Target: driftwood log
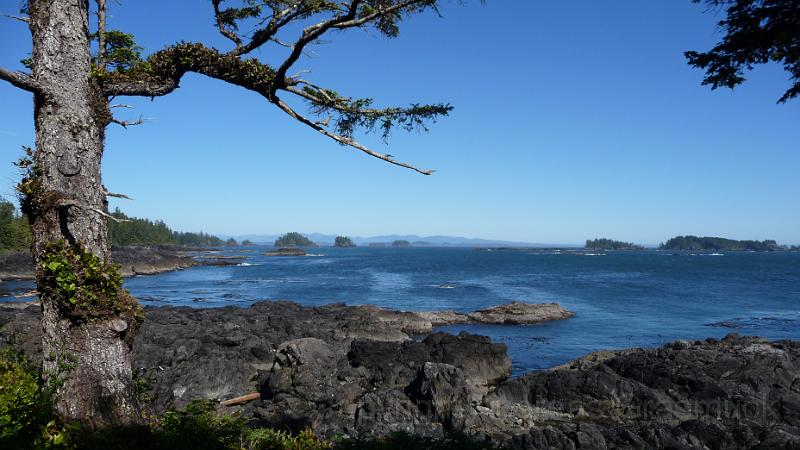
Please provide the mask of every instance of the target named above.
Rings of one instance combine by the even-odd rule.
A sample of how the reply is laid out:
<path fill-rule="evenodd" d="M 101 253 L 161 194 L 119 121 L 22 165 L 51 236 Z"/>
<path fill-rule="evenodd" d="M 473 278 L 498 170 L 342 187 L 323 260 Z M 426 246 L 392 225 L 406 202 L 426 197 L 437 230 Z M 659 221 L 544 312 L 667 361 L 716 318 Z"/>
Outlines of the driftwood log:
<path fill-rule="evenodd" d="M 244 404 L 251 401 L 256 400 L 261 398 L 261 394 L 257 392 L 256 393 L 252 393 L 242 396 L 226 400 L 220 402 L 220 406 L 234 406 Z"/>

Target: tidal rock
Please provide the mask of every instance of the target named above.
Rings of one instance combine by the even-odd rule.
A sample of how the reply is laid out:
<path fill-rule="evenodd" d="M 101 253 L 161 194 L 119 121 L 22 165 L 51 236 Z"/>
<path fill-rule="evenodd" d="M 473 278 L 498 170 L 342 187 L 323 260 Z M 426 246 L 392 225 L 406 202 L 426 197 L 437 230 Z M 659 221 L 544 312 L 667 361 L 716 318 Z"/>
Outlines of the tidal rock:
<path fill-rule="evenodd" d="M 417 312 L 416 314 L 421 318 L 430 322 L 433 327 L 455 324 L 470 323 L 470 318 L 465 314 L 450 310 L 444 310 L 442 311 L 435 311 Z"/>
<path fill-rule="evenodd" d="M 574 317 L 574 313 L 565 309 L 556 303 L 550 303 L 536 304 L 520 302 L 514 302 L 480 310 L 470 313 L 461 313 L 451 310 L 420 312 L 414 313 L 421 318 L 430 322 L 433 327 L 455 324 L 469 323 L 502 324 L 512 325 L 529 324 L 566 319 Z"/>
<path fill-rule="evenodd" d="M 524 324 L 531 324 L 556 320 L 566 319 L 574 316 L 575 314 L 563 308 L 557 303 L 534 304 L 519 302 L 514 302 L 476 311 L 466 315 L 474 322 L 489 324 L 511 324 L 515 325 Z"/>
<path fill-rule="evenodd" d="M 307 254 L 303 249 L 299 248 L 291 248 L 285 247 L 287 248 L 279 248 L 275 250 L 263 253 L 268 256 L 306 256 Z"/>

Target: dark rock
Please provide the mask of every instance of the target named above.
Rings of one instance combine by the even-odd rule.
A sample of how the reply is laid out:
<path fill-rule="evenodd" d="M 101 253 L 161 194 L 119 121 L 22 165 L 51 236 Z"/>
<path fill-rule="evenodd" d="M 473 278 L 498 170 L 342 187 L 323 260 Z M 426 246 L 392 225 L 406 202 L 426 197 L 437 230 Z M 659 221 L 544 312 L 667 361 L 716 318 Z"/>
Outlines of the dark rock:
<path fill-rule="evenodd" d="M 264 255 L 269 256 L 306 256 L 307 254 L 303 249 L 294 247 L 285 247 L 283 248 L 279 248 L 275 250 L 264 253 Z"/>
<path fill-rule="evenodd" d="M 362 307 L 336 305 L 312 308 L 286 302 L 262 302 L 247 308 L 194 309 L 190 308 L 147 308 L 147 320 L 134 346 L 134 361 L 140 377 L 149 380 L 156 400 L 151 407 L 156 413 L 197 398 L 225 399 L 258 391 L 263 398 L 229 410 L 239 412 L 254 425 L 267 425 L 292 430 L 311 427 L 321 435 L 367 436 L 402 430 L 436 438 L 446 432 L 463 432 L 524 448 L 591 449 L 641 448 L 754 449 L 800 448 L 800 341 L 767 342 L 758 338 L 730 335 L 723 340 L 679 341 L 654 349 L 600 352 L 548 371 L 534 372 L 515 379 L 506 379 L 511 368 L 504 346 L 479 336 L 436 333 L 414 341 L 405 330 L 418 327 L 402 313 Z M 17 344 L 36 360 L 40 357 L 39 307 L 33 305 L 26 308 L 0 307 L 0 344 Z"/>

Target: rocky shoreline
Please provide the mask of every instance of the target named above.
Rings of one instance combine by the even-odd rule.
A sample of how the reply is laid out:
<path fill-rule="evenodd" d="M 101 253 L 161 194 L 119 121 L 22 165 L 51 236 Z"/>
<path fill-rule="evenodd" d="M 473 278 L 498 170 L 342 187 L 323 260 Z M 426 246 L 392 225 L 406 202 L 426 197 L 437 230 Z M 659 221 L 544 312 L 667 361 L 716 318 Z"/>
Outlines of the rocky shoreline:
<path fill-rule="evenodd" d="M 124 277 L 140 275 L 149 275 L 185 269 L 196 266 L 213 265 L 213 266 L 234 265 L 241 263 L 245 258 L 239 257 L 228 257 L 216 255 L 215 250 L 207 248 L 190 248 L 170 246 L 114 246 L 112 250 L 112 261 L 121 266 L 121 272 Z M 0 255 L 0 281 L 33 280 L 35 276 L 32 258 L 29 252 L 11 252 Z"/>
<path fill-rule="evenodd" d="M 150 385 L 151 409 L 157 412 L 200 398 L 227 399 L 258 391 L 257 400 L 223 410 L 242 414 L 251 424 L 296 430 L 309 427 L 322 436 L 367 436 L 403 431 L 434 437 L 450 432 L 462 432 L 523 448 L 660 448 L 771 449 L 800 447 L 800 341 L 769 342 L 753 337 L 730 335 L 723 340 L 679 341 L 657 348 L 596 353 L 551 370 L 510 378 L 511 364 L 504 344 L 492 343 L 488 338 L 462 333 L 456 336 L 433 332 L 431 316 L 387 310 L 370 306 L 331 305 L 306 308 L 291 302 L 261 302 L 246 308 L 199 309 L 184 307 L 146 308 L 147 319 L 133 348 L 136 375 Z M 17 344 L 36 359 L 39 351 L 38 307 L 11 308 L 0 306 L 0 344 Z"/>

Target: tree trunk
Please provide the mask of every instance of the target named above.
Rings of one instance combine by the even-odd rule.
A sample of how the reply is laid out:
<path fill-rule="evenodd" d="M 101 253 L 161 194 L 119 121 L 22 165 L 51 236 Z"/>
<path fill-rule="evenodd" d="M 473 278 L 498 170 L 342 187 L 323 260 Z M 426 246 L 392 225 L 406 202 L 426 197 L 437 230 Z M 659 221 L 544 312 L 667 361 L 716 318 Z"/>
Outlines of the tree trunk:
<path fill-rule="evenodd" d="M 137 423 L 140 418 L 131 371 L 130 344 L 139 325 L 130 316 L 131 304 L 128 309 L 115 307 L 103 314 L 70 315 L 67 306 L 75 299 L 61 294 L 43 268 L 42 262 L 52 255 L 54 243 L 65 242 L 64 247 L 97 255 L 101 264 L 107 264 L 110 254 L 106 219 L 107 203 L 100 173 L 105 128 L 110 120 L 108 101 L 93 78 L 88 27 L 89 13 L 88 0 L 30 0 L 30 27 L 33 39 L 32 74 L 43 89 L 35 98 L 36 148 L 28 181 L 31 185 L 23 202 L 27 207 L 32 226 L 33 241 L 32 250 L 37 269 L 37 281 L 42 303 L 44 372 L 46 383 L 55 384 L 58 411 L 69 421 L 78 421 L 91 428 Z M 120 295 L 126 301 L 136 302 L 120 289 Z M 76 273 L 84 269 L 75 266 Z"/>

